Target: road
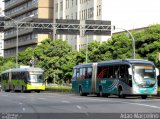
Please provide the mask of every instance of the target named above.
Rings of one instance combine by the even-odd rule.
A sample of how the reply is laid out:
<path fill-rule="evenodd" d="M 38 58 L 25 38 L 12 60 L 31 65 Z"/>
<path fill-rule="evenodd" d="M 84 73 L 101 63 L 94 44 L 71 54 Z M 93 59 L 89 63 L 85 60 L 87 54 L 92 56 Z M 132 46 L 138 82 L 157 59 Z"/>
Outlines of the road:
<path fill-rule="evenodd" d="M 107 98 L 103 97 L 90 96 L 84 97 L 74 94 L 70 94 L 48 93 L 10 93 L 0 92 L 0 111 L 1 115 L 0 118 L 7 119 L 11 119 L 5 117 L 12 116 L 16 117 L 14 119 L 20 119 L 20 117 L 18 118 L 17 115 L 10 115 L 13 114 L 24 114 L 21 117 L 25 115 L 34 114 L 35 118 L 39 119 L 43 119 L 44 118 L 40 116 L 38 116 L 43 114 L 49 116 L 45 119 L 53 118 L 53 114 L 60 118 L 61 119 L 62 119 L 61 115 L 62 116 L 66 119 L 66 115 L 72 116 L 76 116 L 80 117 L 80 115 L 85 114 L 83 115 L 83 119 L 85 119 L 85 115 L 86 116 L 91 118 L 91 116 L 89 115 L 94 115 L 92 119 L 96 118 L 96 115 L 104 114 L 104 117 L 108 116 L 113 119 L 114 118 L 109 116 L 115 116 L 115 118 L 119 117 L 120 118 L 130 118 L 126 116 L 130 116 L 133 118 L 135 115 L 132 114 L 142 113 L 146 114 L 154 113 L 154 119 L 160 118 L 160 99 L 156 98 L 151 98 L 143 99 L 136 97 L 131 97 L 124 99 L 120 99 L 114 96 Z M 147 115 L 149 118 L 147 119 L 151 118 Z"/>

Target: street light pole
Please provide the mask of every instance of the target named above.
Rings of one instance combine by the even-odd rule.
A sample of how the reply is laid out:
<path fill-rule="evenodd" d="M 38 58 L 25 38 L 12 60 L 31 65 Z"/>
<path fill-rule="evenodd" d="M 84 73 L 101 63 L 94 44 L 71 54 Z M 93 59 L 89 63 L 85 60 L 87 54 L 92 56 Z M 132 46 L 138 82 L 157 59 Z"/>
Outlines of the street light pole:
<path fill-rule="evenodd" d="M 16 36 L 17 34 L 16 39 L 16 68 L 18 68 L 18 44 L 19 46 L 18 41 L 18 21 L 16 25 L 16 32 L 17 32 Z"/>
<path fill-rule="evenodd" d="M 87 34 L 87 38 L 86 41 L 87 39 L 86 48 L 86 65 L 88 62 L 88 36 Z"/>
<path fill-rule="evenodd" d="M 121 29 L 127 32 L 130 36 L 132 40 L 133 53 L 133 59 L 135 59 L 135 40 L 133 36 L 129 30 L 122 28 L 115 28 L 117 29 Z"/>
<path fill-rule="evenodd" d="M 18 48 L 19 42 L 18 44 L 19 39 L 18 41 L 19 28 L 18 23 L 19 22 L 27 18 L 33 17 L 35 15 L 31 15 L 22 19 L 19 21 L 17 21 L 8 16 L 5 15 L 4 17 L 8 18 L 13 21 L 16 26 L 16 56 L 15 54 L 16 58 L 16 68 L 18 68 L 18 53 L 19 53 Z"/>

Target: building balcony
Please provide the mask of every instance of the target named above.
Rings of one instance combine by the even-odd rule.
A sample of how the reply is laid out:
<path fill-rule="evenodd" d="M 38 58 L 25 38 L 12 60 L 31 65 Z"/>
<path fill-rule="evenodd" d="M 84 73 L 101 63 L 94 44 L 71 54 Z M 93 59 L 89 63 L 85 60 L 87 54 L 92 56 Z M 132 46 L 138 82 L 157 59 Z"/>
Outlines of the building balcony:
<path fill-rule="evenodd" d="M 30 22 L 35 21 L 35 18 L 37 21 L 38 18 L 38 14 L 37 14 L 32 17 L 27 16 L 29 17 L 25 17 L 19 20 L 15 20 L 15 21 L 20 22 Z M 5 30 L 13 29 L 13 27 L 8 27 L 4 27 L 4 31 Z M 11 22 L 14 24 L 12 25 L 14 26 L 15 25 L 16 28 L 16 26 L 14 22 L 13 22 L 12 21 L 12 20 L 9 21 Z M 6 24 L 6 25 L 9 24 L 10 26 L 10 23 L 8 23 L 8 20 Z"/>
<path fill-rule="evenodd" d="M 35 2 L 35 3 L 29 6 L 27 6 L 20 10 L 16 12 L 10 14 L 6 14 L 7 16 L 12 18 L 17 16 L 21 16 L 19 15 L 26 13 L 35 9 L 38 9 L 38 2 Z"/>
<path fill-rule="evenodd" d="M 39 29 L 30 28 L 26 29 L 19 29 L 18 33 L 18 37 L 24 35 L 32 33 L 41 34 L 51 34 L 52 32 L 52 30 L 50 29 Z M 4 36 L 4 40 L 11 39 L 12 38 L 16 38 L 17 36 L 17 32 L 15 28 L 15 31 L 9 34 L 5 34 Z"/>
<path fill-rule="evenodd" d="M 33 29 L 29 28 L 31 29 L 27 29 L 19 30 L 18 32 L 18 36 L 19 36 L 31 33 L 33 32 Z M 16 31 L 11 34 L 5 34 L 4 36 L 4 40 L 14 38 L 18 37 L 17 36 L 16 32 L 18 31 L 14 30 Z"/>
<path fill-rule="evenodd" d="M 17 6 L 26 2 L 29 2 L 25 0 L 15 0 L 15 1 L 9 4 L 5 4 L 5 11 L 9 10 Z"/>
<path fill-rule="evenodd" d="M 36 44 L 38 43 L 38 41 L 35 37 L 34 39 L 28 39 L 21 41 L 18 42 L 18 47 L 22 47 L 27 45 Z M 16 43 L 14 42 L 12 43 L 4 44 L 4 50 L 15 48 L 16 48 Z"/>

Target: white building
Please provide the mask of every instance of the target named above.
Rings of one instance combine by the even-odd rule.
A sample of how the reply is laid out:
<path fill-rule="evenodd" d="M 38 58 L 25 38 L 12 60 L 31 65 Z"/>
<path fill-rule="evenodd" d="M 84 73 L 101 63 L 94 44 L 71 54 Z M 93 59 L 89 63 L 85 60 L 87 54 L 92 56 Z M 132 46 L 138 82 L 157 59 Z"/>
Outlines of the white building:
<path fill-rule="evenodd" d="M 84 20 L 108 20 L 107 18 L 103 18 L 104 15 L 101 13 L 105 13 L 102 8 L 103 8 L 102 3 L 104 0 L 55 0 L 54 3 L 54 19 L 74 19 L 81 20 L 81 22 L 82 24 Z M 81 32 L 79 36 L 72 35 L 58 35 L 58 38 L 62 38 L 63 40 L 67 40 L 69 44 L 71 44 L 73 49 L 75 49 L 79 51 L 82 47 L 83 49 L 86 44 L 87 44 L 87 41 L 90 42 L 94 40 L 102 42 L 102 41 L 106 41 L 110 36 L 84 36 L 82 32 Z M 88 41 L 87 39 L 88 37 Z"/>
<path fill-rule="evenodd" d="M 4 49 L 3 51 L 4 47 L 4 33 L 2 32 L 0 32 L 0 57 L 4 57 Z M 4 8 L 4 4 L 1 0 L 0 5 L 0 16 L 3 16 L 5 14 L 3 12 Z"/>
<path fill-rule="evenodd" d="M 4 34 L 2 33 L 0 33 L 0 57 L 4 57 L 4 49 L 3 51 L 4 47 L 4 39 L 3 41 L 4 37 Z"/>
<path fill-rule="evenodd" d="M 146 27 L 150 25 L 160 23 L 160 18 L 159 14 L 160 8 L 159 6 L 160 2 L 159 0 L 130 0 L 54 0 L 54 18 L 57 19 L 77 19 L 82 21 L 85 20 L 110 20 L 112 24 L 113 25 L 117 27 L 115 28 L 119 28 L 128 29 L 126 30 L 141 28 Z M 79 36 L 58 36 L 58 38 L 64 37 L 62 39 L 66 40 L 71 44 L 74 49 L 78 50 L 85 46 L 87 42 L 87 37 L 85 36 L 81 33 L 81 35 Z M 95 40 L 102 42 L 108 39 L 108 37 L 104 36 L 89 36 L 88 40 L 90 41 Z M 111 32 L 118 32 L 123 30 L 121 29 L 115 29 L 117 30 Z"/>

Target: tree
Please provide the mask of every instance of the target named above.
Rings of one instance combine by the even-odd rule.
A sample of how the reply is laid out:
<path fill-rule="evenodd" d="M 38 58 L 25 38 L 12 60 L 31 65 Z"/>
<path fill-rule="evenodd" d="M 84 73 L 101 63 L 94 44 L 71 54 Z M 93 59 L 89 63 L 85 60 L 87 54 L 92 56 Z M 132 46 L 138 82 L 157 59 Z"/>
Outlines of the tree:
<path fill-rule="evenodd" d="M 63 70 L 63 74 L 62 75 L 63 77 L 62 80 L 63 78 L 66 83 L 68 81 L 69 83 L 72 76 L 73 71 L 73 67 L 79 62 L 77 62 L 77 58 L 78 52 L 77 51 L 73 51 L 68 53 L 62 58 L 61 59 L 60 63 L 61 62 L 62 62 L 61 69 Z"/>
<path fill-rule="evenodd" d="M 101 42 L 94 41 L 88 44 L 88 62 L 97 62 L 107 60 L 117 59 L 121 59 L 132 58 L 133 54 L 132 55 L 133 50 L 132 45 L 132 40 L 126 37 L 124 33 L 122 34 L 113 35 L 112 38 L 105 42 L 99 43 Z M 81 54 L 79 55 L 81 59 L 80 61 L 84 61 L 82 63 L 86 62 L 85 61 L 86 53 L 86 48 L 85 48 L 80 51 Z"/>
<path fill-rule="evenodd" d="M 7 60 L 9 61 L 5 62 L 1 68 L 2 68 L 2 71 L 10 69 L 15 68 L 16 64 L 16 63 L 10 60 Z"/>
<path fill-rule="evenodd" d="M 108 43 L 109 51 L 111 52 L 113 60 L 114 59 L 120 59 L 133 58 L 133 52 L 132 43 L 132 39 L 128 38 L 125 33 L 120 33 L 122 34 L 117 34 L 112 36 L 112 38 Z"/>
<path fill-rule="evenodd" d="M 23 52 L 19 53 L 18 60 L 19 64 L 22 65 L 28 65 L 29 66 L 30 65 L 30 61 L 34 55 L 34 49 L 29 47 L 30 48 L 28 48 Z"/>
<path fill-rule="evenodd" d="M 158 54 L 160 53 L 160 25 L 153 25 L 148 28 L 140 32 L 138 32 L 135 34 L 136 42 L 136 47 L 137 51 L 136 51 L 142 58 L 147 59 L 154 62 L 156 65 L 156 66 L 160 68 L 160 62 L 158 58 Z"/>
<path fill-rule="evenodd" d="M 72 74 L 71 71 L 73 67 L 75 64 L 76 59 L 74 59 L 74 56 L 72 57 L 75 53 L 72 53 L 71 45 L 70 47 L 67 42 L 60 39 L 59 39 L 52 41 L 51 39 L 47 39 L 40 44 L 40 45 L 35 48 L 34 56 L 38 59 L 38 66 L 42 67 L 45 71 L 45 77 L 48 81 L 49 82 L 53 82 L 53 79 L 56 78 L 56 83 L 61 82 L 61 79 L 70 79 Z"/>

